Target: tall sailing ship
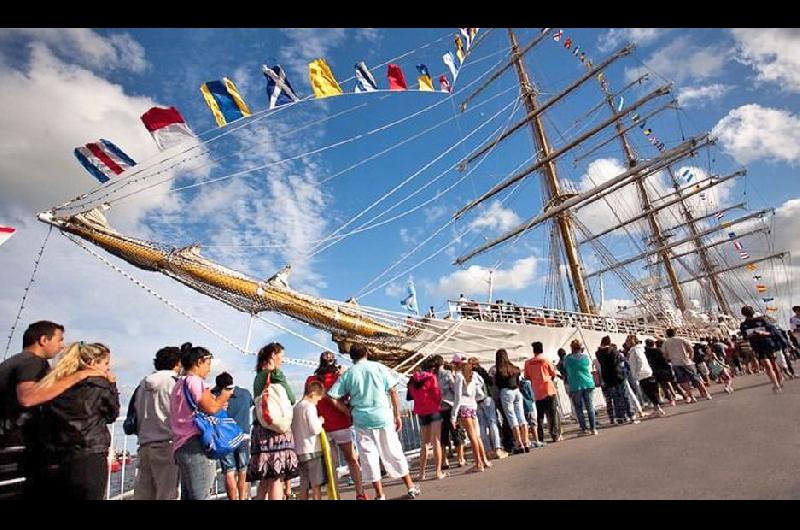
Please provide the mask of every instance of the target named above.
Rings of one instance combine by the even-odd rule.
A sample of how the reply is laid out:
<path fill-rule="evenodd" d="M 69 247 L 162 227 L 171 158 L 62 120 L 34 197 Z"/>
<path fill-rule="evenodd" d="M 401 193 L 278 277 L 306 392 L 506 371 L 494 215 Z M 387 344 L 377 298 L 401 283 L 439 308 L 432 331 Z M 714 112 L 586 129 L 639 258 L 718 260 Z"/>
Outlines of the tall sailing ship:
<path fill-rule="evenodd" d="M 724 215 L 746 206 L 742 203 L 715 211 L 700 212 L 695 204 L 719 186 L 745 174 L 744 168 L 721 176 L 710 168 L 701 177 L 694 161 L 712 149 L 715 141 L 708 132 L 667 144 L 659 139 L 647 124 L 678 108 L 668 83 L 658 86 L 645 74 L 624 85 L 612 82 L 609 67 L 632 56 L 633 43 L 593 62 L 564 31 L 546 28 L 530 30 L 463 28 L 456 39 L 458 61 L 448 64 L 453 75 L 439 96 L 453 100 L 454 112 L 469 113 L 501 83 L 513 80 L 512 101 L 524 113 L 482 144 L 464 143 L 468 148 L 452 173 L 460 176 L 494 155 L 511 139 L 530 133 L 530 151 L 518 154 L 520 166 L 452 214 L 441 230 L 478 214 L 493 200 L 508 197 L 529 181 L 538 181 L 543 208 L 529 219 L 459 256 L 452 263 L 462 267 L 484 254 L 502 258 L 504 250 L 537 229 L 547 233 L 545 298 L 543 306 L 449 300 L 447 312 L 422 317 L 364 305 L 358 298 L 335 300 L 298 291 L 290 286 L 289 266 L 265 280 L 241 273 L 203 256 L 199 244 L 183 247 L 135 238 L 115 230 L 105 216 L 119 201 L 164 182 L 165 168 L 181 164 L 210 143 L 207 139 L 154 161 L 133 166 L 115 178 L 66 203 L 39 214 L 40 220 L 56 228 L 103 261 L 108 261 L 84 242 L 88 242 L 140 269 L 162 273 L 241 312 L 264 318 L 272 311 L 328 333 L 344 354 L 355 343 L 369 344 L 379 361 L 401 373 L 411 372 L 427 355 L 462 353 L 490 362 L 501 346 L 517 361 L 530 355 L 531 341 L 541 341 L 550 353 L 577 338 L 592 348 L 607 334 L 620 345 L 628 333 L 656 337 L 670 326 L 693 338 L 722 334 L 734 325 L 740 303 L 760 301 L 742 281 L 738 272 L 757 269 L 761 263 L 785 259 L 786 253 L 778 251 L 732 263 L 722 247 L 748 236 L 769 237 L 767 209 L 721 221 Z M 531 54 L 554 54 L 581 63 L 580 73 L 554 93 L 541 90 L 537 72 L 528 65 Z M 581 188 L 562 173 L 611 147 L 621 156 L 625 166 L 618 174 Z M 565 136 L 550 127 L 549 115 L 569 105 L 577 91 L 595 91 L 596 107 L 571 110 L 579 126 Z M 603 278 L 625 288 L 635 302 L 621 316 L 602 314 Z M 497 66 L 472 79 L 455 65 L 469 65 L 491 41 L 499 51 Z M 581 215 L 591 208 L 612 212 L 618 222 L 598 230 Z M 621 257 L 605 243 L 611 238 L 628 238 L 638 253 Z M 623 205 L 637 213 L 622 219 L 623 206 L 613 201 L 633 189 L 639 203 Z M 413 266 L 395 275 L 397 268 L 386 270 L 387 282 L 372 281 L 370 287 L 383 286 L 406 275 Z M 330 234 L 330 242 L 358 235 L 358 229 Z M 294 97 L 288 105 L 306 105 L 314 102 Z M 688 285 L 701 294 L 696 301 L 687 296 Z M 634 148 L 644 132 L 647 150 Z M 250 116 L 235 126 L 246 128 Z M 192 185 L 172 188 L 175 193 Z M 367 92 L 358 97 L 379 97 Z"/>

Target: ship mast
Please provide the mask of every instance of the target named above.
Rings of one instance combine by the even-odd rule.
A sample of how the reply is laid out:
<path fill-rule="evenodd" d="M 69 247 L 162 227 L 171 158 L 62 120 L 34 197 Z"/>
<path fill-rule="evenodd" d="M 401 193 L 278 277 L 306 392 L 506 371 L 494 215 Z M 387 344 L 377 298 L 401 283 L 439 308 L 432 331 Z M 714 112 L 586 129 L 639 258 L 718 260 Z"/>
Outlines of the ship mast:
<path fill-rule="evenodd" d="M 573 285 L 575 290 L 580 311 L 584 313 L 595 314 L 596 310 L 591 301 L 583 274 L 583 268 L 577 246 L 573 227 L 568 211 L 556 216 L 556 221 L 563 245 Z M 523 57 L 513 30 L 508 27 L 508 33 L 512 48 L 513 61 L 517 72 L 523 96 L 524 103 L 529 114 L 534 113 L 538 106 L 537 100 L 524 65 Z M 544 165 L 543 170 L 544 179 L 547 185 L 548 197 L 547 206 L 557 206 L 565 198 L 562 192 L 556 170 L 554 161 L 551 160 Z M 537 115 L 530 122 L 535 145 L 540 148 L 541 158 L 547 158 L 551 153 L 550 145 L 541 121 L 541 115 Z"/>
<path fill-rule="evenodd" d="M 659 255 L 663 264 L 671 285 L 676 305 L 683 312 L 686 308 L 686 304 L 684 294 L 678 282 L 677 274 L 669 256 L 669 251 L 665 244 L 665 239 L 651 205 L 649 196 L 643 182 L 643 178 L 634 179 L 639 194 L 643 209 L 646 215 L 657 248 L 661 249 Z M 637 157 L 628 141 L 622 121 L 617 119 L 615 126 L 627 160 L 629 168 L 635 167 L 638 163 Z M 605 89 L 606 101 L 612 113 L 616 113 L 610 93 Z"/>
<path fill-rule="evenodd" d="M 721 311 L 728 315 L 732 314 L 731 309 L 723 293 L 716 274 L 711 264 L 708 254 L 707 247 L 703 246 L 702 241 L 698 235 L 698 230 L 696 226 L 695 220 L 684 201 L 680 199 L 681 209 L 693 238 L 693 243 L 700 258 L 701 267 L 705 274 L 710 284 L 715 298 Z M 678 197 L 682 199 L 682 193 L 677 179 L 674 174 L 670 166 L 667 170 Z"/>

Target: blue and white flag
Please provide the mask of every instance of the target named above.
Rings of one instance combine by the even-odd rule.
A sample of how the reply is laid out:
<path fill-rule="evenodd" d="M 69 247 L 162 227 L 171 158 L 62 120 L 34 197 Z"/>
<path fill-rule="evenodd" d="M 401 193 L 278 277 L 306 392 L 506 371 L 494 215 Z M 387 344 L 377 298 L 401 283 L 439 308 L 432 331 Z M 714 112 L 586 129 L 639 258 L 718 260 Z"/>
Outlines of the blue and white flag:
<path fill-rule="evenodd" d="M 267 80 L 267 95 L 269 104 L 268 107 L 270 110 L 279 106 L 299 101 L 299 100 L 280 65 L 276 65 L 271 69 L 262 64 L 262 70 Z"/>
<path fill-rule="evenodd" d="M 622 109 L 624 104 L 624 97 L 620 96 L 617 107 L 617 112 L 621 112 Z"/>
<path fill-rule="evenodd" d="M 409 311 L 419 315 L 416 293 L 414 284 L 413 280 L 409 280 L 408 287 L 408 296 L 399 303 Z"/>
<path fill-rule="evenodd" d="M 374 78 L 363 61 L 361 61 L 355 65 L 355 73 L 356 81 L 355 92 L 357 93 L 374 91 L 378 89 L 377 84 Z"/>

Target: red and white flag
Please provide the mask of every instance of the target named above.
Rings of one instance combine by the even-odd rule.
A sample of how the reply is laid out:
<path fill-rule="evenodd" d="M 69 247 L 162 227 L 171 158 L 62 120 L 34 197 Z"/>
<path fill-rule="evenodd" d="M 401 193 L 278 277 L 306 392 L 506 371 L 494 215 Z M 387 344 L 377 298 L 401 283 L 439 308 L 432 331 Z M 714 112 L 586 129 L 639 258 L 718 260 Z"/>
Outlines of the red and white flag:
<path fill-rule="evenodd" d="M 162 151 L 179 144 L 190 138 L 196 137 L 183 119 L 178 110 L 173 107 L 165 108 L 157 107 L 153 107 L 143 114 L 140 118 L 153 137 L 160 151 Z"/>
<path fill-rule="evenodd" d="M 735 249 L 740 251 L 743 250 L 743 247 L 741 243 L 737 240 L 738 241 L 734 241 L 733 244 Z"/>
<path fill-rule="evenodd" d="M 440 88 L 442 92 L 446 92 L 450 93 L 451 92 L 451 88 L 448 80 L 446 76 L 444 75 L 440 75 L 439 78 Z"/>
<path fill-rule="evenodd" d="M 4 226 L 0 225 L 0 246 L 8 240 L 16 231 L 16 229 L 12 227 Z"/>

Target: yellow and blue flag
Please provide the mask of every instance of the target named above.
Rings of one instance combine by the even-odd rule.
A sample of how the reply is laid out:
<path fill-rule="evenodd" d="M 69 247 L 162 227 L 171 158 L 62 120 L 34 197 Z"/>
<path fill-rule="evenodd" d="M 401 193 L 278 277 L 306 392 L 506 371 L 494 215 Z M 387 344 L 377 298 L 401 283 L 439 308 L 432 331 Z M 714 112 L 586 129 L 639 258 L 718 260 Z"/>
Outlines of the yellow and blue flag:
<path fill-rule="evenodd" d="M 424 91 L 434 91 L 432 79 L 427 68 L 425 64 L 417 64 L 416 67 L 420 75 L 418 79 L 419 86 L 419 90 Z"/>
<path fill-rule="evenodd" d="M 222 80 L 210 81 L 201 85 L 201 91 L 207 104 L 211 110 L 215 118 L 217 125 L 221 127 L 228 123 L 244 117 L 250 116 L 251 112 L 239 93 L 235 85 L 230 79 L 223 77 Z"/>

